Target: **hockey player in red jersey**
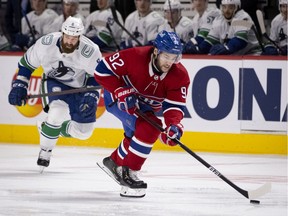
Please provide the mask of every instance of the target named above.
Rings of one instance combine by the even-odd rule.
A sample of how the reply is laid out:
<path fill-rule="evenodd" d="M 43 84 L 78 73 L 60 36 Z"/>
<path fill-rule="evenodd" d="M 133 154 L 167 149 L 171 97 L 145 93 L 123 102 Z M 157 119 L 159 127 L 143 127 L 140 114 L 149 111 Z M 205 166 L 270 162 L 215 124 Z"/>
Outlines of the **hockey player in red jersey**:
<path fill-rule="evenodd" d="M 174 138 L 180 139 L 183 133 L 183 127 L 181 124 L 184 114 L 184 110 L 186 102 L 187 90 L 190 83 L 189 77 L 186 69 L 180 62 L 182 50 L 182 46 L 179 38 L 176 33 L 172 32 L 162 31 L 157 36 L 154 42 L 154 46 L 137 47 L 124 50 L 106 57 L 96 66 L 95 77 L 96 81 L 104 87 L 104 98 L 107 111 L 110 112 L 123 122 L 124 136 L 119 146 L 110 156 L 103 159 L 103 166 L 97 164 L 122 186 L 120 196 L 133 196 L 142 197 L 145 195 L 146 183 L 138 178 L 137 173 L 141 168 L 147 158 L 154 144 L 158 138 L 163 142 L 171 146 L 177 145 L 173 141 Z M 141 110 L 151 119 L 162 126 L 162 121 L 156 117 L 155 112 L 162 111 L 163 113 L 166 131 L 161 133 L 147 122 L 135 113 L 137 109 Z"/>

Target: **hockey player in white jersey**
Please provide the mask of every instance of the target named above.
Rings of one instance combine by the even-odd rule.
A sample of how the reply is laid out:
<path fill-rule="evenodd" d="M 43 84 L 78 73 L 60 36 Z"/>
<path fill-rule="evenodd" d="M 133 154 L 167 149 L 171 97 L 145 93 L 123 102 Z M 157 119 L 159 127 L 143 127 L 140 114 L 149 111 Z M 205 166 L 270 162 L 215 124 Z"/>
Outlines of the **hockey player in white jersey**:
<path fill-rule="evenodd" d="M 157 12 L 151 9 L 152 0 L 134 0 L 136 8 L 136 10 L 130 14 L 128 16 L 125 21 L 125 28 L 139 41 L 141 45 L 152 45 L 154 40 L 159 32 L 159 26 L 163 25 L 164 21 L 165 21 L 163 17 Z M 122 39 L 120 47 L 124 49 L 132 47 L 139 46 L 139 44 L 125 32 L 123 32 Z"/>
<path fill-rule="evenodd" d="M 89 38 L 100 47 L 101 50 L 106 51 L 115 51 L 119 46 L 121 40 L 122 30 L 120 26 L 115 22 L 110 7 L 111 4 L 113 4 L 114 0 L 98 0 L 97 5 L 99 9 L 91 13 L 86 19 L 85 31 L 85 35 Z M 117 17 L 120 23 L 124 24 L 121 14 L 116 10 Z"/>
<path fill-rule="evenodd" d="M 41 93 L 48 93 L 86 87 L 99 86 L 93 76 L 95 68 L 102 57 L 97 45 L 83 35 L 84 26 L 80 18 L 68 17 L 62 26 L 62 32 L 57 32 L 46 35 L 36 41 L 34 45 L 30 47 L 21 59 L 18 64 L 19 69 L 16 80 L 13 81 L 11 90 L 8 97 L 10 104 L 19 106 L 25 105 L 27 98 L 27 91 L 31 75 L 34 70 L 41 65 L 44 71 L 42 79 Z M 56 96 L 47 96 L 41 99 L 44 111 L 48 113 L 46 121 L 39 127 L 40 131 L 40 150 L 37 164 L 43 169 L 49 166 L 52 151 L 55 146 L 59 136 L 86 139 L 92 135 L 96 118 L 96 114 L 97 102 L 99 98 L 99 92 L 92 89 L 86 92 Z"/>
<path fill-rule="evenodd" d="M 270 34 L 270 39 L 274 41 L 278 46 L 280 49 L 278 50 L 273 44 L 269 43 L 265 46 L 263 54 L 268 55 L 287 55 L 287 50 L 288 38 L 287 34 L 288 18 L 288 0 L 279 0 L 279 9 L 280 13 L 273 19 L 271 23 Z"/>
<path fill-rule="evenodd" d="M 196 49 L 199 54 L 222 55 L 233 55 L 256 54 L 260 54 L 260 48 L 259 43 L 253 30 L 247 27 L 247 25 L 240 25 L 236 26 L 230 25 L 236 20 L 245 21 L 253 24 L 253 21 L 249 15 L 243 10 L 241 10 L 241 4 L 240 0 L 221 0 L 221 8 L 222 14 L 216 18 L 213 22 L 212 27 L 209 32 L 206 38 L 202 43 L 198 44 L 196 42 Z"/>
<path fill-rule="evenodd" d="M 188 17 L 180 15 L 183 8 L 179 0 L 166 0 L 166 1 L 163 6 L 164 12 L 164 16 L 165 20 L 164 24 L 159 27 L 159 31 L 165 30 L 171 32 L 171 31 L 175 31 L 178 35 L 183 43 L 184 43 L 188 42 L 191 37 L 193 36 L 192 21 Z"/>
<path fill-rule="evenodd" d="M 193 35 L 192 35 L 184 46 L 183 51 L 184 54 L 196 54 L 200 52 L 197 49 L 197 45 L 203 42 L 212 27 L 213 22 L 215 18 L 221 15 L 221 11 L 220 10 L 216 8 L 208 7 L 208 0 L 192 0 L 193 7 L 196 12 L 196 13 L 192 20 L 192 25 Z"/>
<path fill-rule="evenodd" d="M 45 34 L 45 26 L 49 26 L 58 15 L 54 10 L 46 8 L 47 4 L 47 0 L 31 0 L 31 5 L 33 9 L 33 11 L 29 12 L 27 15 L 27 20 L 24 16 L 21 20 L 21 34 L 17 34 L 15 44 L 13 44 L 11 50 L 16 51 L 27 50 L 31 45 L 35 43 L 36 40 Z"/>

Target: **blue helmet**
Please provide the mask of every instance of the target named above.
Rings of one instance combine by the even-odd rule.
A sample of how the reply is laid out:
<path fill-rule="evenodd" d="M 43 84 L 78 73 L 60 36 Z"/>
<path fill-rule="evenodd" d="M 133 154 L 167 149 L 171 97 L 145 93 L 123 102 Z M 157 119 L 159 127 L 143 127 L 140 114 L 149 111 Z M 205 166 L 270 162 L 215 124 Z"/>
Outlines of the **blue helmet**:
<path fill-rule="evenodd" d="M 159 33 L 154 41 L 154 46 L 158 49 L 158 53 L 163 52 L 171 53 L 172 54 L 181 55 L 182 53 L 182 44 L 179 37 L 178 36 L 175 32 L 168 32 L 164 30 Z"/>

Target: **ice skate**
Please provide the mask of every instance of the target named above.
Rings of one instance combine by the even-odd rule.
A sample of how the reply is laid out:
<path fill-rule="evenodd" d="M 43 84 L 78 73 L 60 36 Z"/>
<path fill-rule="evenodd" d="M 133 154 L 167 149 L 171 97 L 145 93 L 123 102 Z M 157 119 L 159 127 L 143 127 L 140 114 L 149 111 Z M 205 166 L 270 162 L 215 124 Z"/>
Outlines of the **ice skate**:
<path fill-rule="evenodd" d="M 97 162 L 97 165 L 104 171 L 114 180 L 120 185 L 122 185 L 122 168 L 121 166 L 117 166 L 115 162 L 110 158 L 112 157 L 107 157 L 103 159 L 102 164 L 101 162 Z"/>
<path fill-rule="evenodd" d="M 39 167 L 40 174 L 41 173 L 43 173 L 44 169 L 49 166 L 50 162 L 50 158 L 52 154 L 52 150 L 46 150 L 48 151 L 41 149 L 39 153 L 38 160 L 37 159 L 37 164 Z"/>
<path fill-rule="evenodd" d="M 128 168 L 130 167 L 124 166 L 122 168 L 122 180 L 124 185 L 129 187 L 130 188 L 136 189 L 137 188 L 141 189 L 145 189 L 147 188 L 147 184 L 143 181 L 138 178 L 138 172 L 130 169 Z"/>
<path fill-rule="evenodd" d="M 145 196 L 146 194 L 146 189 L 141 188 L 137 189 L 133 189 L 126 186 L 122 186 L 121 188 L 120 195 L 121 197 L 136 198 L 141 198 Z"/>
<path fill-rule="evenodd" d="M 123 185 L 121 189 L 120 196 L 125 197 L 129 197 L 140 198 L 145 196 L 147 187 L 147 183 L 146 183 L 138 178 L 138 172 L 130 169 L 126 166 L 123 166 L 122 169 L 122 180 L 124 185 Z"/>

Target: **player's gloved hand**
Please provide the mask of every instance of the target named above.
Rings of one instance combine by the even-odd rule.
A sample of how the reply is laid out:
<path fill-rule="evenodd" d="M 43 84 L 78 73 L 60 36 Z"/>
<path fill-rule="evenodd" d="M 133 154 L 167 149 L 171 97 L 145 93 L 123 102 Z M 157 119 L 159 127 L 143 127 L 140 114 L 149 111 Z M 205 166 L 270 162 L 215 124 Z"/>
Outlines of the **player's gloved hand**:
<path fill-rule="evenodd" d="M 280 52 L 281 55 L 286 56 L 287 56 L 287 54 L 288 48 L 286 44 L 285 46 L 281 47 Z"/>
<path fill-rule="evenodd" d="M 212 46 L 209 52 L 209 54 L 214 55 L 227 55 L 231 54 L 230 50 L 229 50 L 228 46 L 221 44 L 217 44 L 213 46 Z"/>
<path fill-rule="evenodd" d="M 183 50 L 183 54 L 200 54 L 199 46 L 198 45 L 197 41 L 193 38 L 187 42 L 184 46 Z"/>
<path fill-rule="evenodd" d="M 18 33 L 15 38 L 15 44 L 17 45 L 23 49 L 23 47 L 27 46 L 29 42 L 29 36 L 24 34 Z"/>
<path fill-rule="evenodd" d="M 114 95 L 117 100 L 117 104 L 119 109 L 123 111 L 125 111 L 129 114 L 133 115 L 135 113 L 136 109 L 140 109 L 139 108 L 138 100 L 135 94 L 135 90 L 131 87 L 119 87 L 114 91 Z"/>
<path fill-rule="evenodd" d="M 97 102 L 99 98 L 99 93 L 96 91 L 91 92 L 81 93 L 83 94 L 80 100 L 79 107 L 79 112 L 81 116 L 85 118 L 85 117 L 89 117 L 95 115 L 97 107 Z"/>
<path fill-rule="evenodd" d="M 21 106 L 26 104 L 27 97 L 27 93 L 28 83 L 21 80 L 17 80 L 17 78 L 12 84 L 12 88 L 9 94 L 8 99 L 10 104 L 13 105 Z"/>
<path fill-rule="evenodd" d="M 183 128 L 182 124 L 178 123 L 180 124 L 175 125 L 171 125 L 165 129 L 165 132 L 163 132 L 159 135 L 159 139 L 161 142 L 170 146 L 174 146 L 178 144 L 173 141 L 174 139 L 178 139 L 179 141 L 183 134 Z"/>
<path fill-rule="evenodd" d="M 268 44 L 270 45 L 266 45 L 264 48 L 264 51 L 260 54 L 263 55 L 279 55 L 277 48 L 272 45 Z"/>

